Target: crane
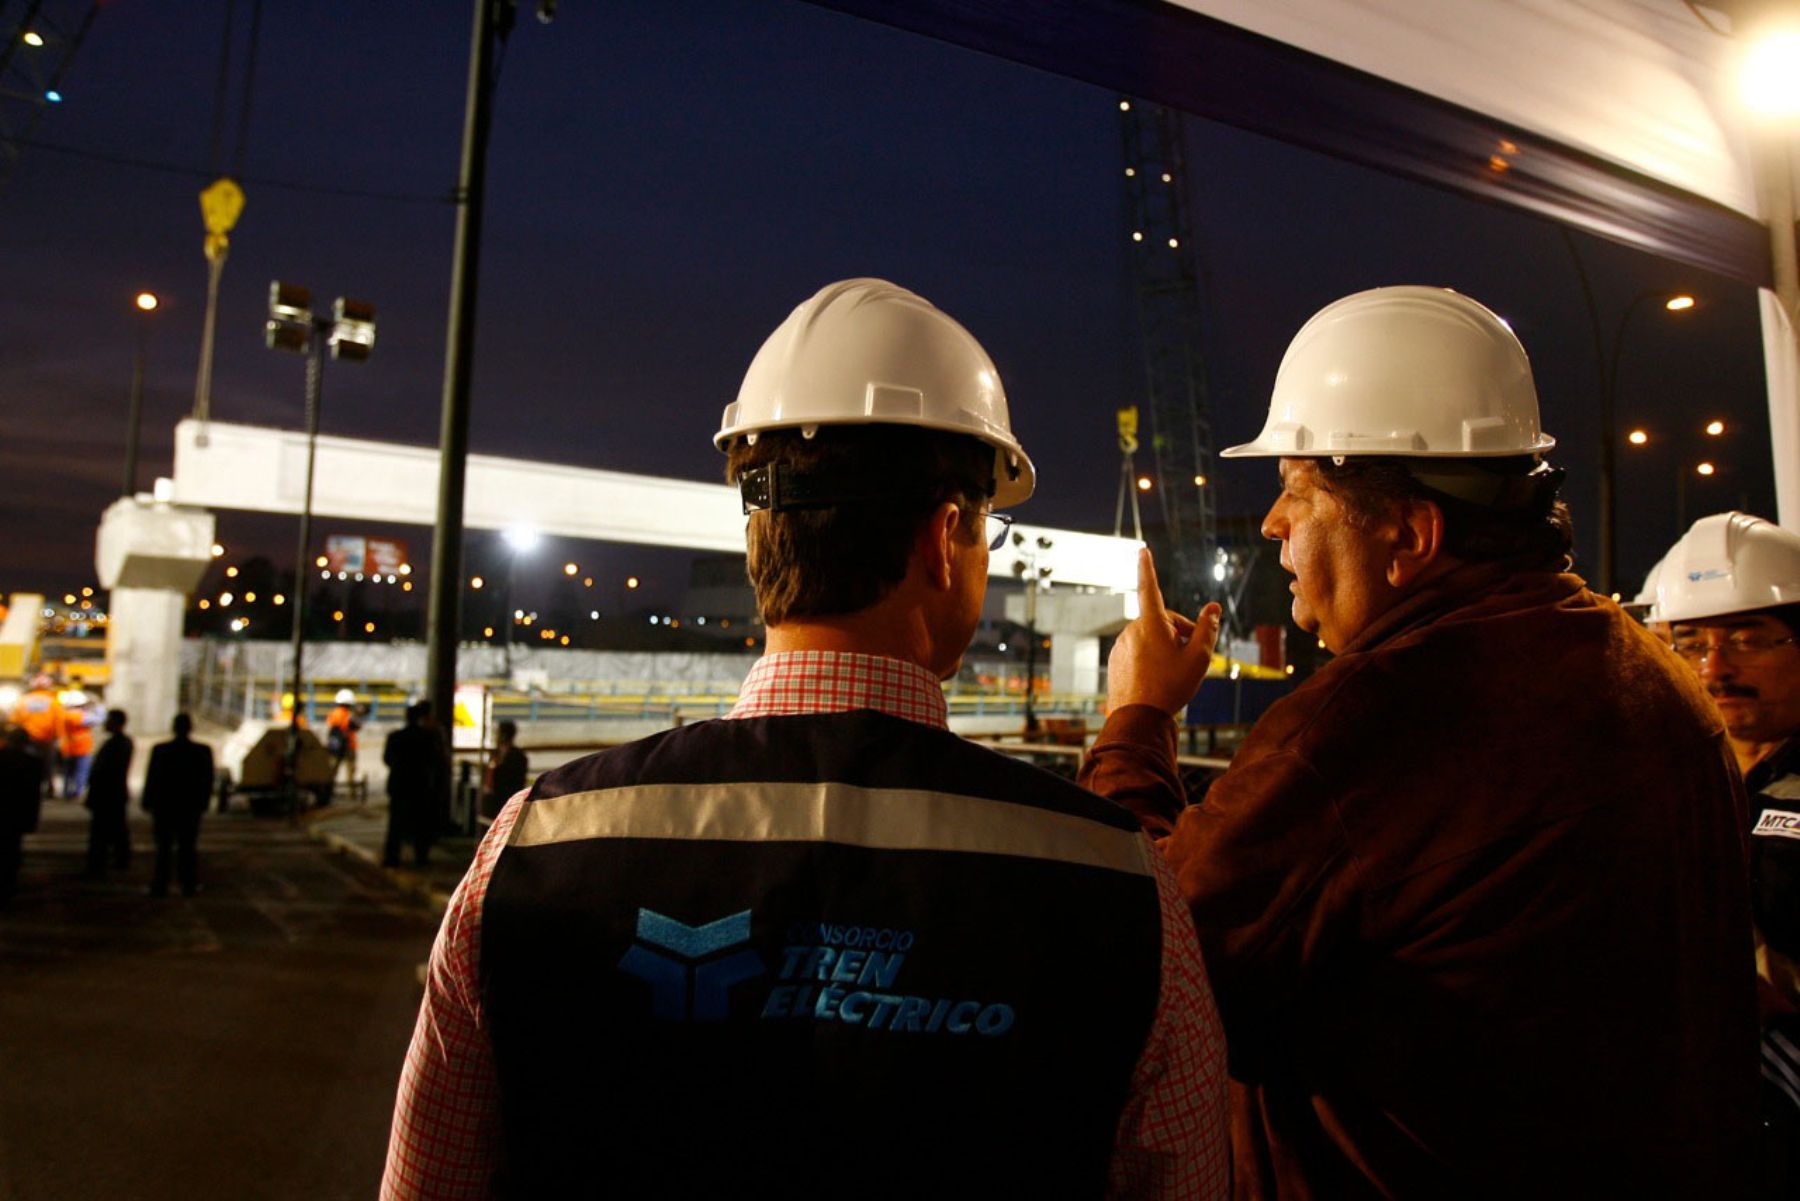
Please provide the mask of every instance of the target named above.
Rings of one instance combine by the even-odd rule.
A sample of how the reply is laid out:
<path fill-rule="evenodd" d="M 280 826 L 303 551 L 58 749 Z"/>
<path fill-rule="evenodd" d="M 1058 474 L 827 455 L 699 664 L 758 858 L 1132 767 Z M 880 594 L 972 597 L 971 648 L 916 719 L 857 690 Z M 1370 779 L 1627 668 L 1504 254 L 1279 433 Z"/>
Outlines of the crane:
<path fill-rule="evenodd" d="M 1155 483 L 1164 528 L 1160 575 L 1170 597 L 1186 612 L 1218 592 L 1217 487 L 1202 354 L 1199 282 L 1188 210 L 1181 118 L 1177 112 L 1123 95 L 1117 99 L 1122 124 L 1130 267 L 1137 303 Z"/>

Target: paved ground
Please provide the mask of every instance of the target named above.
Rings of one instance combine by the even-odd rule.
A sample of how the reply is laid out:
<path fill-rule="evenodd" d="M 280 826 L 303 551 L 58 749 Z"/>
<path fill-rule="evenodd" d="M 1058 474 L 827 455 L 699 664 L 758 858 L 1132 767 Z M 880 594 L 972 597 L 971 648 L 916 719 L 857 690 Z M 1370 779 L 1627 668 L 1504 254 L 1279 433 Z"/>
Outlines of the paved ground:
<path fill-rule="evenodd" d="M 402 849 L 402 866 L 384 873 L 394 887 L 424 901 L 440 913 L 472 858 L 478 837 L 447 835 L 431 848 L 426 866 L 415 865 L 410 846 Z M 384 848 L 387 812 L 384 806 L 372 804 L 367 806 L 337 804 L 310 812 L 306 818 L 312 836 L 327 846 L 372 867 L 379 865 Z"/>
<path fill-rule="evenodd" d="M 436 913 L 377 870 L 312 838 L 309 827 L 240 813 L 208 816 L 201 835 L 203 893 L 194 899 L 146 897 L 150 865 L 148 830 L 134 827 L 136 856 L 129 871 L 98 882 L 80 878 L 86 814 L 74 805 L 47 803 L 41 832 L 28 839 L 20 897 L 0 914 L 0 1201 L 110 1197 L 139 1199 L 370 1198 L 379 1179 L 395 1082 L 419 998 L 417 971 L 435 930 Z"/>

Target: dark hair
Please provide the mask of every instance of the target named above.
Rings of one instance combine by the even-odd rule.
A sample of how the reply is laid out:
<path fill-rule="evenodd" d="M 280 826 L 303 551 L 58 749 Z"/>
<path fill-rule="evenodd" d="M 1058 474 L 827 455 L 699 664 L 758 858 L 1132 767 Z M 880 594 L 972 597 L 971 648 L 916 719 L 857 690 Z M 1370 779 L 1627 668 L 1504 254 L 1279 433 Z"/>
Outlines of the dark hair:
<path fill-rule="evenodd" d="M 499 737 L 510 742 L 516 738 L 517 732 L 517 723 L 511 719 L 499 721 L 497 728 Z"/>
<path fill-rule="evenodd" d="M 1764 611 L 1770 616 L 1782 622 L 1793 636 L 1800 637 L 1800 603 L 1793 603 L 1774 607 Z"/>
<path fill-rule="evenodd" d="M 432 711 L 432 703 L 428 700 L 420 700 L 408 706 L 405 711 L 405 721 L 407 725 L 415 725 L 420 723 L 430 716 Z"/>
<path fill-rule="evenodd" d="M 185 712 L 176 714 L 173 720 L 172 731 L 177 738 L 186 738 L 192 733 L 193 723 L 191 716 Z"/>
<path fill-rule="evenodd" d="M 1372 522 L 1403 501 L 1431 500 L 1445 515 L 1445 553 L 1470 562 L 1519 561 L 1521 566 L 1557 570 L 1567 568 L 1573 547 L 1573 521 L 1567 505 L 1557 497 L 1554 477 L 1535 487 L 1523 483 L 1538 462 L 1533 456 L 1453 461 L 1453 465 L 1390 456 L 1345 456 L 1340 463 L 1328 458 L 1316 459 L 1323 488 L 1344 501 L 1353 521 Z M 1515 503 L 1493 506 L 1462 499 L 1422 482 L 1415 473 L 1429 474 L 1440 469 L 1456 471 L 1457 477 L 1518 494 Z"/>
<path fill-rule="evenodd" d="M 104 722 L 104 727 L 109 730 L 122 731 L 127 724 L 128 716 L 124 710 L 113 708 L 107 711 Z"/>
<path fill-rule="evenodd" d="M 995 450 L 974 437 L 908 426 L 868 425 L 823 427 L 811 439 L 791 430 L 765 431 L 753 445 L 740 438 L 730 449 L 726 480 L 735 483 L 754 468 L 769 467 L 851 499 L 843 503 L 752 513 L 747 532 L 747 571 L 763 621 L 772 627 L 793 618 L 854 614 L 878 602 L 904 577 L 913 539 L 921 523 L 940 503 L 953 502 L 963 507 L 965 530 L 978 533 L 977 521 L 994 489 Z"/>

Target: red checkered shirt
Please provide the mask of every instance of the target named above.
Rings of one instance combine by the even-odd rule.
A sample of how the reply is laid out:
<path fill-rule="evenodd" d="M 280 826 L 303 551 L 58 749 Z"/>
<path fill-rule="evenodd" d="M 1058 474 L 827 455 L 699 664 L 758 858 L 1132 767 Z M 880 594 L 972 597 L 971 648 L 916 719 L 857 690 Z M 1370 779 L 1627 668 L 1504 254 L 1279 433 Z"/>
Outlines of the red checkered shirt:
<path fill-rule="evenodd" d="M 502 1152 L 498 1089 L 478 983 L 480 915 L 489 879 L 523 803 L 523 791 L 504 805 L 450 901 L 429 961 L 424 997 L 401 1077 L 381 1193 L 382 1200 L 486 1198 Z M 1228 1191 L 1224 1041 L 1188 909 L 1159 853 L 1149 851 L 1162 910 L 1163 966 L 1158 1007 L 1117 1128 L 1108 1191 L 1111 1197 L 1224 1198 Z M 765 655 L 750 672 L 730 718 L 870 709 L 946 729 L 947 708 L 937 678 L 915 664 L 883 657 L 833 652 L 793 652 Z"/>

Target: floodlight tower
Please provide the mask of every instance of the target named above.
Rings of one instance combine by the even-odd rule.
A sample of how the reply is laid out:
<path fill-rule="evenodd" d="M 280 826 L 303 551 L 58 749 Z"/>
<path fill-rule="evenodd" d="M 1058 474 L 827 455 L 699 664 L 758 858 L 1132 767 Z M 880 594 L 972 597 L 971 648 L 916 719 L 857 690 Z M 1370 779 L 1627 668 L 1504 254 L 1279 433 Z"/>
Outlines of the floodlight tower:
<path fill-rule="evenodd" d="M 1039 592 L 1050 587 L 1053 567 L 1045 560 L 1055 544 L 1043 535 L 1031 540 L 1016 530 L 1010 537 L 1018 557 L 1012 564 L 1012 573 L 1023 582 L 1025 618 L 1027 637 L 1027 659 L 1024 708 L 1025 732 L 1028 737 L 1038 730 L 1035 706 L 1035 691 L 1037 656 L 1040 638 L 1035 624 Z"/>
<path fill-rule="evenodd" d="M 313 313 L 310 289 L 275 281 L 271 283 L 265 337 L 268 348 L 307 355 L 305 402 L 307 452 L 292 601 L 292 705 L 287 753 L 287 777 L 290 789 L 294 788 L 302 697 L 304 626 L 306 615 L 306 567 L 309 555 L 315 457 L 325 355 L 351 362 L 367 361 L 376 339 L 376 309 L 366 302 L 337 298 L 329 315 Z M 297 789 L 290 794 L 297 807 Z"/>

